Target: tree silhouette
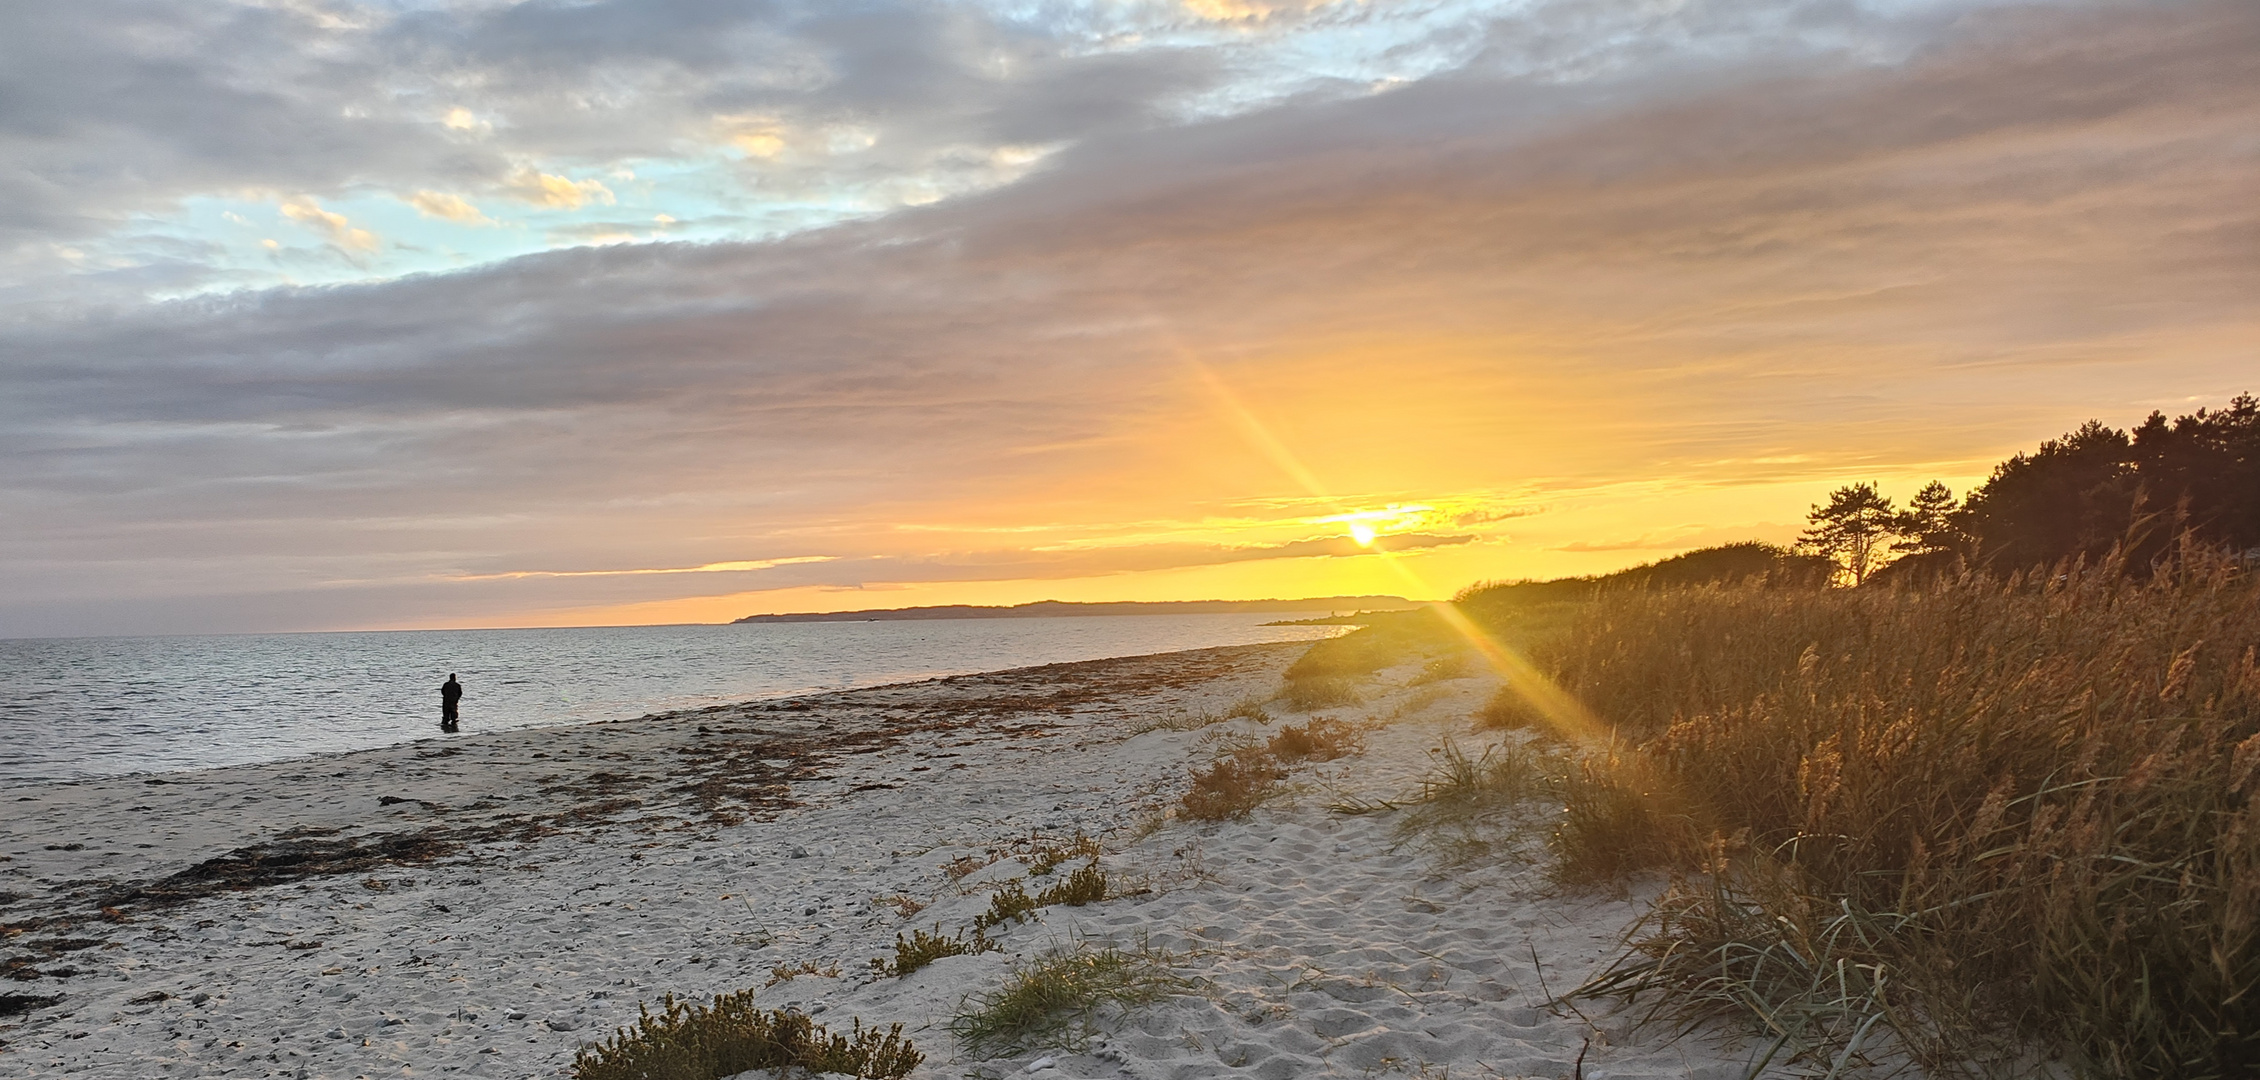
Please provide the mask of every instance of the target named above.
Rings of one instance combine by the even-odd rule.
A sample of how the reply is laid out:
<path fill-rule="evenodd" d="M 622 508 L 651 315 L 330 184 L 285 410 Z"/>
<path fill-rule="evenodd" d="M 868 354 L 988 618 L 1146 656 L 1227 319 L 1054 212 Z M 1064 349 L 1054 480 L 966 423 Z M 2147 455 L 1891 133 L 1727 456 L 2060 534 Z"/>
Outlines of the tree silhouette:
<path fill-rule="evenodd" d="M 1836 489 L 1826 504 L 1815 506 L 1808 517 L 1813 526 L 1800 536 L 1799 545 L 1803 550 L 1833 560 L 1858 587 L 1886 560 L 1888 544 L 1898 533 L 1900 517 L 1889 498 L 1882 496 L 1871 482 Z"/>
<path fill-rule="evenodd" d="M 2023 569 L 2076 557 L 2097 558 L 2117 544 L 2133 567 L 2144 568 L 2180 535 L 2244 552 L 2260 547 L 2260 400 L 2242 393 L 2220 411 L 2199 410 L 2171 421 L 2155 411 L 2130 434 L 2091 420 L 2074 431 L 2002 463 L 1950 519 L 1969 538 L 1975 559 L 2000 570 Z"/>
<path fill-rule="evenodd" d="M 1954 523 L 1952 515 L 1958 507 L 1953 493 L 1942 481 L 1933 480 L 1920 489 L 1910 501 L 1908 509 L 1899 514 L 1893 526 L 1898 538 L 1892 545 L 1893 551 L 1909 555 L 1927 555 L 1961 552 L 1969 539 Z"/>

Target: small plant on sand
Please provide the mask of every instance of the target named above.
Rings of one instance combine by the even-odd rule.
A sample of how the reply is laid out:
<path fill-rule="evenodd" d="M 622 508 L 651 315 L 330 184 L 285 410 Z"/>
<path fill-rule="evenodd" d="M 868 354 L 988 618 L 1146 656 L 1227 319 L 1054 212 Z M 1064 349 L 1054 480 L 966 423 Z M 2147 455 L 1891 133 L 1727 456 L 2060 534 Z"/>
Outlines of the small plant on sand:
<path fill-rule="evenodd" d="M 891 962 L 879 959 L 872 960 L 873 968 L 885 975 L 898 978 L 906 976 L 944 957 L 976 954 L 999 950 L 999 946 L 987 938 L 983 928 L 975 927 L 969 937 L 964 931 L 948 936 L 941 934 L 937 923 L 933 933 L 914 929 L 908 937 L 898 933 L 895 948 L 895 959 Z"/>
<path fill-rule="evenodd" d="M 1268 753 L 1281 762 L 1330 761 L 1364 750 L 1363 734 L 1351 724 L 1330 718 L 1315 718 L 1302 725 L 1284 727 L 1265 745 Z"/>
<path fill-rule="evenodd" d="M 1255 697 L 1244 697 L 1233 703 L 1222 715 L 1224 719 L 1247 719 L 1267 726 L 1273 719 L 1261 700 Z"/>
<path fill-rule="evenodd" d="M 773 986 L 787 982 L 804 975 L 826 978 L 838 978 L 841 974 L 841 969 L 836 965 L 821 965 L 815 960 L 806 960 L 797 965 L 777 965 L 771 969 L 771 978 L 766 985 Z"/>
<path fill-rule="evenodd" d="M 1105 871 L 1099 868 L 1095 854 L 1088 864 L 1072 872 L 1064 879 L 1041 891 L 1033 899 L 1038 906 L 1082 906 L 1104 900 L 1107 894 L 1108 880 Z"/>
<path fill-rule="evenodd" d="M 1289 678 L 1278 697 L 1290 710 L 1307 712 L 1315 709 L 1355 705 L 1363 701 L 1353 678 L 1340 675 L 1312 675 L 1299 678 Z"/>
<path fill-rule="evenodd" d="M 1081 947 L 1048 953 L 1013 968 L 1000 989 L 968 998 L 948 1027 L 975 1055 L 1045 1046 L 1078 1047 L 1087 1036 L 1091 1022 L 1108 1006 L 1124 1009 L 1163 998 L 1185 985 L 1169 973 L 1167 955 L 1145 950 L 1127 952 L 1112 948 L 1096 950 Z"/>
<path fill-rule="evenodd" d="M 1485 746 L 1480 756 L 1472 757 L 1453 740 L 1446 739 L 1440 748 L 1430 753 L 1435 762 L 1410 805 L 1411 811 L 1398 825 L 1400 833 L 1407 834 L 1437 826 L 1462 824 L 1533 799 L 1557 794 L 1562 784 L 1552 761 L 1525 745 Z"/>
<path fill-rule="evenodd" d="M 903 919 L 914 917 L 928 906 L 923 902 L 904 894 L 897 894 L 892 896 L 875 898 L 873 903 L 894 908 Z"/>
<path fill-rule="evenodd" d="M 924 1058 L 901 1034 L 901 1025 L 892 1025 L 884 1034 L 854 1021 L 851 1034 L 834 1034 L 801 1013 L 763 1010 L 753 1004 L 754 990 L 718 996 L 710 1005 L 690 1006 L 667 995 L 658 1014 L 639 1006 L 639 1020 L 601 1043 L 580 1049 L 573 1064 L 573 1080 L 716 1080 L 752 1070 L 794 1070 L 890 1080 L 908 1075 Z"/>
<path fill-rule="evenodd" d="M 1260 748 L 1242 748 L 1216 760 L 1208 768 L 1193 773 L 1191 786 L 1181 802 L 1184 815 L 1195 820 L 1216 821 L 1245 816 L 1271 794 L 1277 782 L 1286 773 L 1278 760 Z"/>
<path fill-rule="evenodd" d="M 1023 922 L 1041 906 L 1035 898 L 1028 895 L 1019 881 L 1015 880 L 1004 884 L 993 893 L 989 909 L 975 919 L 975 929 L 984 930 L 1014 922 Z"/>
<path fill-rule="evenodd" d="M 1029 871 L 1032 876 L 1045 876 L 1051 874 L 1061 864 L 1079 858 L 1095 859 L 1102 853 L 1098 841 L 1079 830 L 1071 841 L 1060 844 L 1037 844 L 1029 854 Z"/>

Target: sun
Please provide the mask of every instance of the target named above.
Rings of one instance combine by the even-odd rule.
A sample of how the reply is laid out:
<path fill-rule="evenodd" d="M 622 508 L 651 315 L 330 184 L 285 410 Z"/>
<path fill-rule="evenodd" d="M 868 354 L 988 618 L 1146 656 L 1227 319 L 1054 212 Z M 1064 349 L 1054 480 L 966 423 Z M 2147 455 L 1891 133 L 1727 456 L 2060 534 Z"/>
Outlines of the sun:
<path fill-rule="evenodd" d="M 1376 529 L 1371 525 L 1364 522 L 1351 522 L 1349 526 L 1349 531 L 1353 540 L 1360 546 L 1371 546 L 1377 535 Z"/>

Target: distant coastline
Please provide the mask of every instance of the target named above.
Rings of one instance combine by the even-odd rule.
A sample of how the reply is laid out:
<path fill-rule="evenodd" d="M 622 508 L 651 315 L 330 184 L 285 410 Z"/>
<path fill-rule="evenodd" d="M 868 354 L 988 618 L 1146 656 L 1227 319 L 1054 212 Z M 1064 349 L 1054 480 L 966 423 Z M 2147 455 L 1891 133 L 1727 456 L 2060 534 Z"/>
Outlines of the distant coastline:
<path fill-rule="evenodd" d="M 1409 610 L 1422 605 L 1398 596 L 1366 595 L 1297 599 L 1168 601 L 1164 602 L 1099 602 L 1095 603 L 1042 601 L 1010 606 L 950 605 L 836 612 L 752 615 L 733 620 L 733 624 L 934 620 L 1134 615 L 1183 615 L 1314 612 L 1368 612 L 1376 610 Z"/>

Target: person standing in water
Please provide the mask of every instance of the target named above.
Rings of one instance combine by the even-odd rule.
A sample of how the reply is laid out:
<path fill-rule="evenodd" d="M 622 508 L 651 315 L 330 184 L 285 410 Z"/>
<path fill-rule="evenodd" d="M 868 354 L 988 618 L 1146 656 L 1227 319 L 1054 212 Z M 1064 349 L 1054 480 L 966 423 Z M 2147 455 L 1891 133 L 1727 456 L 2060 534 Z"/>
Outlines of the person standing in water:
<path fill-rule="evenodd" d="M 459 719 L 459 702 L 464 692 L 454 673 L 451 673 L 440 689 L 442 708 L 442 718 L 441 727 L 444 732 L 453 732 L 458 729 Z"/>

